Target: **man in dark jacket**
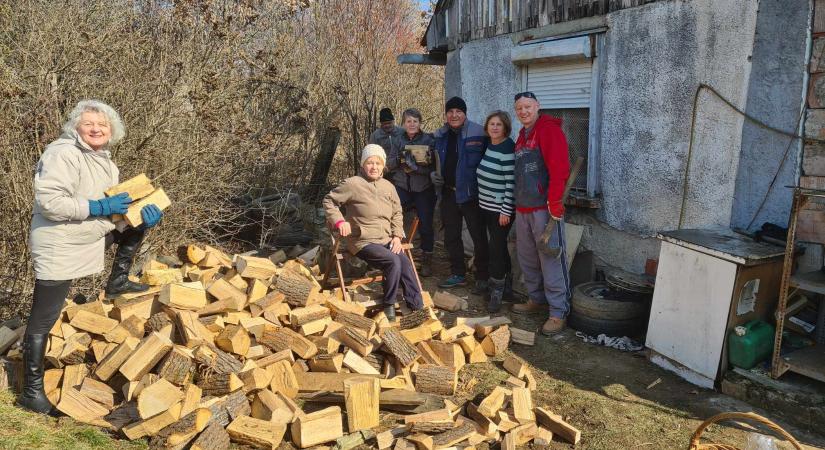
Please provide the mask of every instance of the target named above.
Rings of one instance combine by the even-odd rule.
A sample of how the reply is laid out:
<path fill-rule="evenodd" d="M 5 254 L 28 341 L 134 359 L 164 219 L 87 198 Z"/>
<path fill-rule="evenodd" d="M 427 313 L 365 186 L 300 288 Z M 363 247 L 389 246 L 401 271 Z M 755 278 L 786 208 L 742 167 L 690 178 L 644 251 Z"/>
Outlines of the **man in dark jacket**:
<path fill-rule="evenodd" d="M 401 127 L 396 126 L 393 114 L 390 108 L 382 108 L 379 113 L 379 117 L 380 127 L 370 135 L 368 143 L 381 145 L 387 155 L 392 150 L 393 144 L 397 146 L 404 131 Z"/>
<path fill-rule="evenodd" d="M 462 219 L 466 222 L 474 247 L 474 261 L 476 272 L 476 284 L 473 293 L 482 294 L 487 291 L 488 269 L 488 246 L 485 226 L 478 200 L 478 189 L 476 175 L 476 170 L 483 156 L 486 142 L 483 126 L 466 119 L 467 105 L 461 97 L 453 97 L 446 102 L 445 109 L 446 124 L 434 133 L 434 147 L 440 162 L 441 173 L 432 172 L 431 176 L 433 183 L 440 191 L 441 205 L 440 209 L 444 232 L 444 241 L 450 260 L 451 276 L 439 285 L 442 289 L 466 285 L 466 266 L 464 260 L 464 249 L 462 239 Z"/>
<path fill-rule="evenodd" d="M 562 196 L 570 171 L 568 147 L 560 119 L 541 114 L 538 100 L 532 92 L 523 92 L 515 96 L 515 112 L 522 125 L 515 147 L 515 189 L 517 248 L 518 257 L 529 299 L 527 303 L 514 305 L 512 311 L 516 313 L 534 314 L 549 311 L 549 317 L 541 329 L 543 334 L 554 334 L 563 330 L 569 310 L 570 284 L 566 261 L 563 218 L 564 210 Z"/>

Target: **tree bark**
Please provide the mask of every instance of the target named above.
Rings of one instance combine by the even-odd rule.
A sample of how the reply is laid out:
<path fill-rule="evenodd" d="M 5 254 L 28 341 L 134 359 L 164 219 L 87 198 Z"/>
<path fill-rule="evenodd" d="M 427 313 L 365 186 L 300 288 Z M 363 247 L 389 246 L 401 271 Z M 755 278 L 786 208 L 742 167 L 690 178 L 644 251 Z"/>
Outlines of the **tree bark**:
<path fill-rule="evenodd" d="M 334 320 L 342 324 L 347 325 L 366 331 L 368 335 L 372 335 L 375 329 L 376 325 L 375 321 L 366 317 L 351 312 L 343 311 L 337 311 L 334 316 Z"/>
<path fill-rule="evenodd" d="M 457 383 L 457 373 L 455 368 L 451 367 L 424 364 L 420 365 L 416 374 L 415 385 L 417 392 L 430 393 L 445 395 L 454 395 Z"/>
<path fill-rule="evenodd" d="M 161 364 L 158 371 L 158 375 L 175 385 L 182 386 L 190 380 L 194 365 L 192 359 L 183 352 L 174 347 L 173 349 L 165 358 Z"/>
<path fill-rule="evenodd" d="M 294 306 L 306 306 L 307 302 L 314 287 L 312 283 L 301 275 L 291 270 L 283 270 L 278 279 L 275 289 L 284 294 L 288 303 Z"/>
<path fill-rule="evenodd" d="M 414 312 L 408 315 L 401 317 L 399 324 L 400 324 L 400 329 L 404 330 L 414 328 L 422 324 L 427 320 L 431 318 L 431 311 L 429 307 L 426 307 L 422 309 Z"/>
<path fill-rule="evenodd" d="M 384 333 L 383 338 L 383 344 L 392 355 L 396 357 L 400 364 L 405 367 L 409 365 L 421 356 L 417 349 L 398 331 L 392 328 L 388 328 Z"/>
<path fill-rule="evenodd" d="M 192 449 L 205 450 L 228 450 L 230 447 L 230 438 L 223 425 L 222 427 L 219 423 L 211 423 L 200 435 L 193 444 Z"/>

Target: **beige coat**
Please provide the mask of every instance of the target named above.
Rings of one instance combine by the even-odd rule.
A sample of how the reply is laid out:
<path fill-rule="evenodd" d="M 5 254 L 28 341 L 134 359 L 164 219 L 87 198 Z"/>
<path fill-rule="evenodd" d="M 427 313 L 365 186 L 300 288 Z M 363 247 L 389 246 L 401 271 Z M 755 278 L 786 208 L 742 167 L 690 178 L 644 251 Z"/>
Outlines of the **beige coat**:
<path fill-rule="evenodd" d="M 29 241 L 36 278 L 46 280 L 71 280 L 103 271 L 106 234 L 116 227 L 108 218 L 89 217 L 88 199 L 103 199 L 105 190 L 119 182 L 119 172 L 106 150 L 93 151 L 74 133 L 65 133 L 46 147 L 37 165 L 34 181 L 34 207 Z"/>
<path fill-rule="evenodd" d="M 332 227 L 340 221 L 345 220 L 351 224 L 352 233 L 347 239 L 347 249 L 354 255 L 368 244 L 373 243 L 383 245 L 387 244 L 394 237 L 404 238 L 403 223 L 403 215 L 399 197 L 393 184 L 382 178 L 372 182 L 361 176 L 355 176 L 347 179 L 325 196 L 323 203 L 327 219 Z M 339 208 L 344 206 L 346 211 L 346 218 L 342 215 Z"/>

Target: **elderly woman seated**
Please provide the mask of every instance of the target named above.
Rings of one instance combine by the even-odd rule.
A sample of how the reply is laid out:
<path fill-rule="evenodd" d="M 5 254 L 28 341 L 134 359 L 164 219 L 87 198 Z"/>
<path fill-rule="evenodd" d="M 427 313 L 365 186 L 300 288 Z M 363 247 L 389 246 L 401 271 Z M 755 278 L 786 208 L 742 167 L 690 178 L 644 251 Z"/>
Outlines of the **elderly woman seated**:
<path fill-rule="evenodd" d="M 327 219 L 346 241 L 348 251 L 375 268 L 381 269 L 383 273 L 384 311 L 389 320 L 395 320 L 394 306 L 399 285 L 403 290 L 404 299 L 413 311 L 423 308 L 421 292 L 410 260 L 402 251 L 402 238 L 404 238 L 402 208 L 394 184 L 382 178 L 386 159 L 385 151 L 379 145 L 371 144 L 363 148 L 361 160 L 361 174 L 345 180 L 325 197 L 323 203 Z M 346 218 L 339 210 L 345 206 Z"/>

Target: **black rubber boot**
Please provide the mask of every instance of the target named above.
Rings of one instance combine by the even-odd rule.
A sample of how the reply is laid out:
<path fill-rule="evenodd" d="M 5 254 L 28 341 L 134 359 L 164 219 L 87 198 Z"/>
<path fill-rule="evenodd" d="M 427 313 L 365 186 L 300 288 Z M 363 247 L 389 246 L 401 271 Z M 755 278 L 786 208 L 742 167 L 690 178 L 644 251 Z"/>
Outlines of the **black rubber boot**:
<path fill-rule="evenodd" d="M 419 271 L 419 275 L 423 277 L 428 277 L 432 276 L 432 266 L 433 252 L 423 252 L 421 258 L 421 267 Z"/>
<path fill-rule="evenodd" d="M 490 277 L 489 282 L 489 301 L 487 307 L 488 312 L 492 313 L 496 313 L 500 311 L 502 303 L 502 299 L 504 291 L 505 282 L 504 278 L 499 280 Z"/>
<path fill-rule="evenodd" d="M 144 229 L 132 228 L 128 228 L 121 235 L 118 244 L 118 248 L 115 255 L 111 272 L 105 290 L 106 296 L 111 298 L 121 294 L 142 292 L 148 290 L 149 286 L 145 284 L 132 282 L 128 277 L 135 256 L 139 248 L 145 234 Z"/>
<path fill-rule="evenodd" d="M 393 304 L 389 304 L 384 306 L 384 313 L 387 318 L 390 322 L 394 322 L 396 320 L 395 309 L 395 305 Z"/>
<path fill-rule="evenodd" d="M 17 404 L 22 407 L 38 413 L 54 416 L 59 415 L 58 411 L 50 403 L 44 391 L 44 360 L 46 345 L 48 341 L 48 334 L 25 334 L 23 342 L 23 368 L 24 374 L 23 387 L 20 395 L 17 400 Z"/>
<path fill-rule="evenodd" d="M 512 273 L 506 273 L 504 280 L 503 292 L 502 301 L 512 302 L 515 298 L 514 297 L 512 286 Z"/>

